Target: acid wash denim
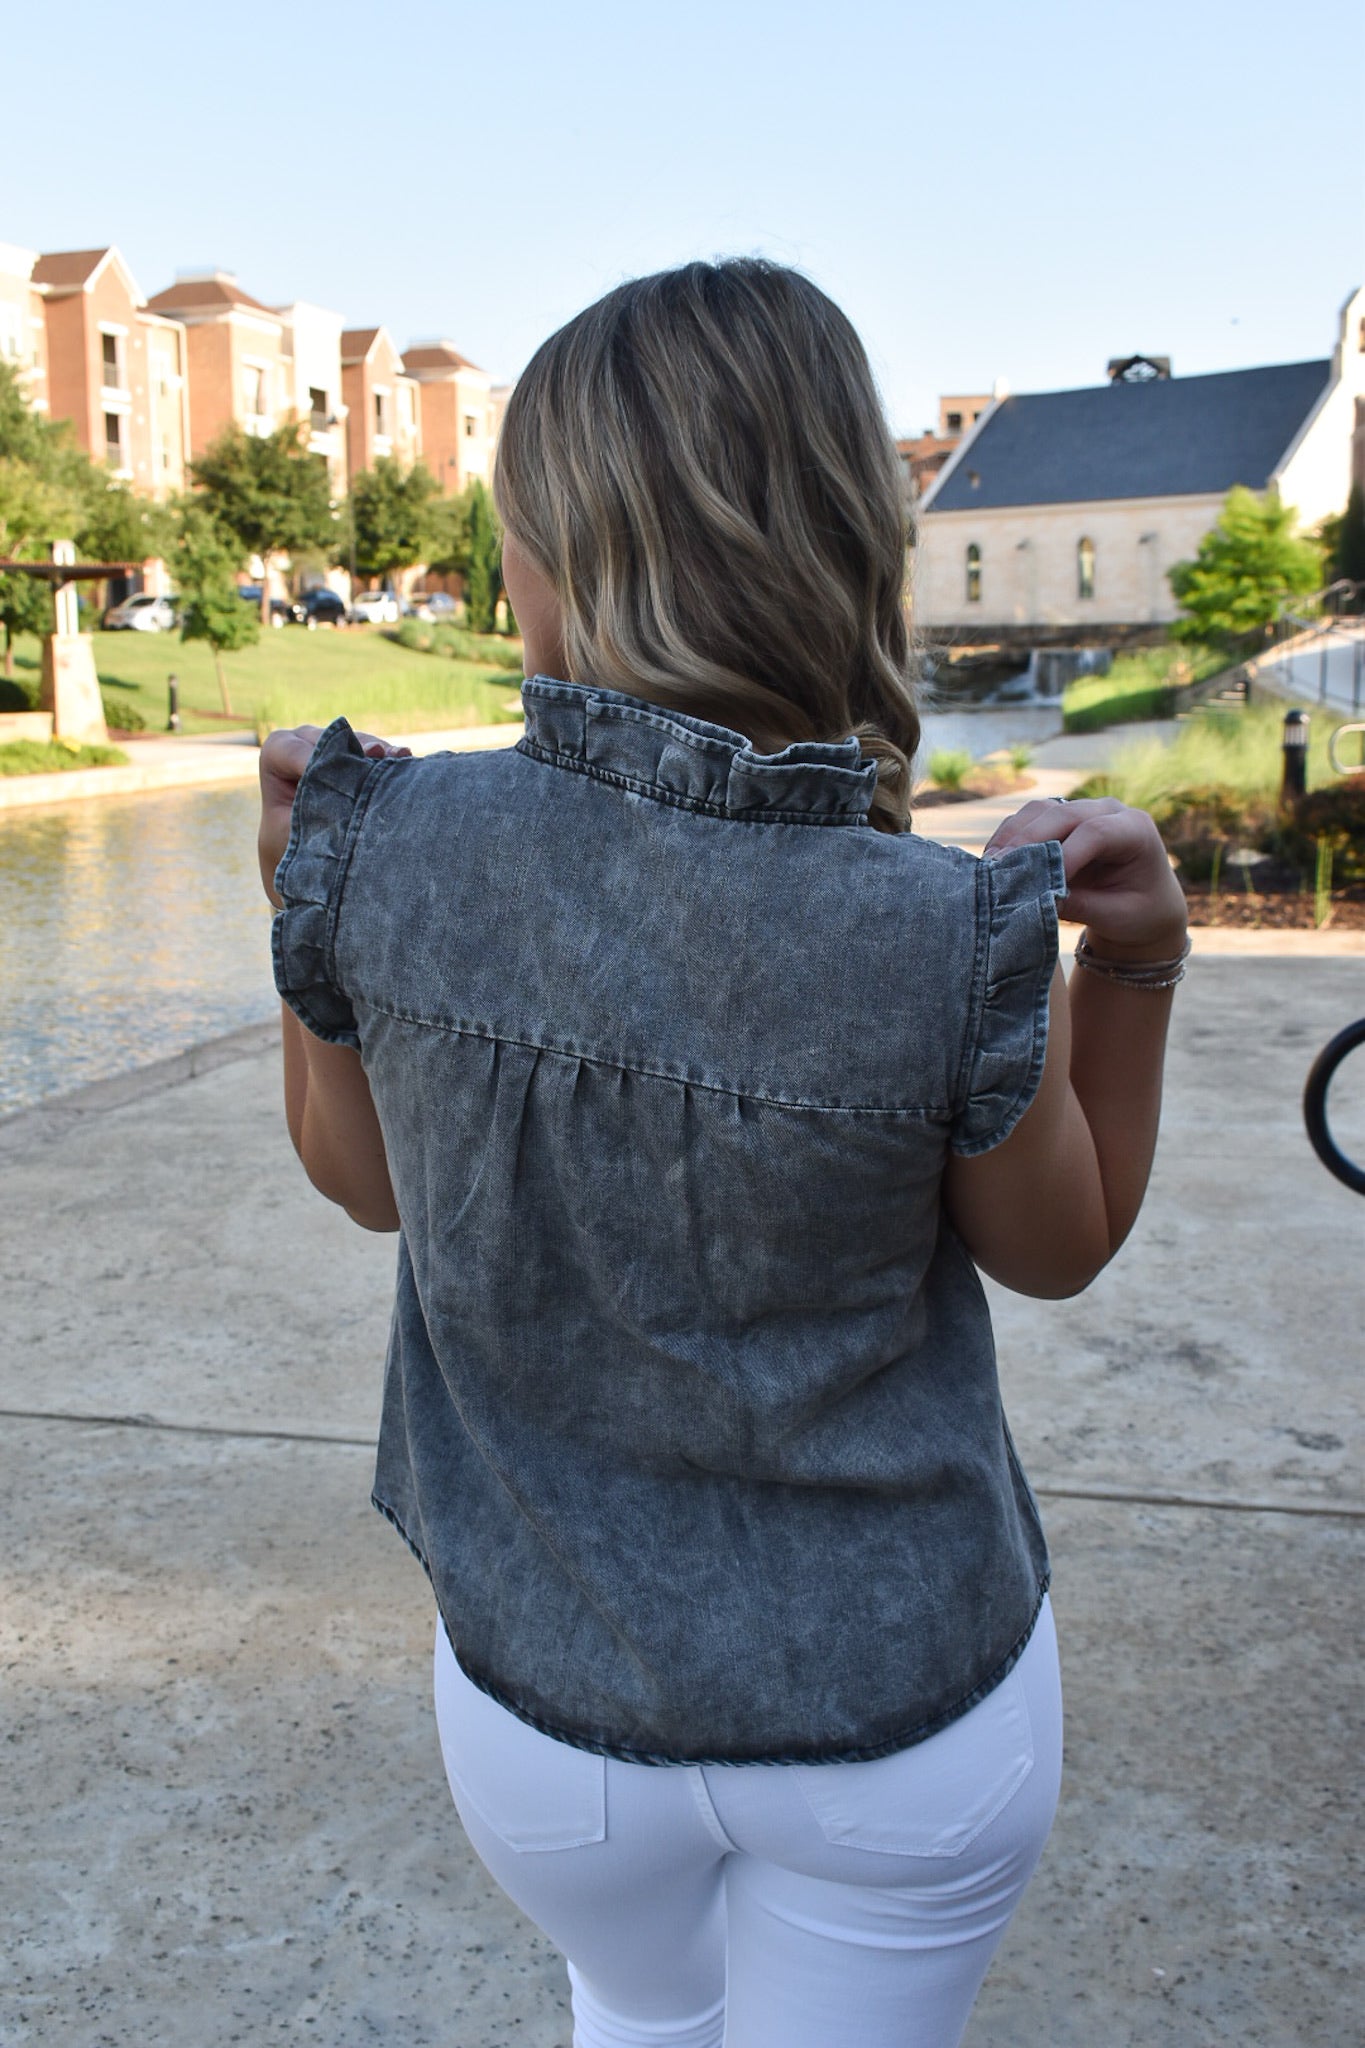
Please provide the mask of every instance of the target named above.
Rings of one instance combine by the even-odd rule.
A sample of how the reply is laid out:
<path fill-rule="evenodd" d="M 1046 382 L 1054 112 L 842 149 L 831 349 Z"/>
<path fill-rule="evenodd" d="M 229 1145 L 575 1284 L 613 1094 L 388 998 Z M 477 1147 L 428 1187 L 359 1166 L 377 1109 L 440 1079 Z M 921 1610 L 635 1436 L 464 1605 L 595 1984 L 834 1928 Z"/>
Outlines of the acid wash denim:
<path fill-rule="evenodd" d="M 976 1269 L 940 1207 L 944 1161 L 1002 1141 L 1032 1099 L 1041 1073 L 1063 872 L 1058 844 L 1025 846 L 991 862 L 867 824 L 875 771 L 852 738 L 759 756 L 739 734 L 617 693 L 538 678 L 525 684 L 526 735 L 512 751 L 369 761 L 343 719 L 324 732 L 296 797 L 274 934 L 277 987 L 313 1033 L 360 1051 L 381 1122 L 402 1229 L 374 1497 L 427 1569 L 456 1655 L 473 1682 L 537 1728 L 586 1749 L 653 1763 L 864 1760 L 912 1744 L 961 1714 L 1002 1679 L 1028 1639 L 1049 1576 L 1044 1538 L 1002 1416 L 989 1316 Z"/>

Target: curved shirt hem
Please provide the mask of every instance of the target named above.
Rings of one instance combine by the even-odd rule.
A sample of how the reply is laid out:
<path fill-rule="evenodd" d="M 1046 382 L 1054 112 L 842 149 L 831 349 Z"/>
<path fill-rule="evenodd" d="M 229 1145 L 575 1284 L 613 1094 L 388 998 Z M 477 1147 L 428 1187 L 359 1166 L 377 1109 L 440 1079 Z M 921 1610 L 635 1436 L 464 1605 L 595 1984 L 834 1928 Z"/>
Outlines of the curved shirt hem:
<path fill-rule="evenodd" d="M 455 1659 L 468 1680 L 497 1704 L 540 1733 L 576 1749 L 630 1763 L 658 1767 L 727 1767 L 831 1764 L 874 1761 L 919 1744 L 960 1719 L 1001 1684 L 1019 1660 L 1031 1639 L 1051 1582 L 1051 1571 L 1045 1571 L 1037 1583 L 1033 1608 L 1023 1631 L 994 1669 L 952 1705 L 931 1718 L 874 1743 L 830 1749 L 804 1749 L 748 1755 L 722 1754 L 700 1751 L 685 1754 L 653 1752 L 622 1743 L 614 1743 L 549 1720 L 529 1710 L 468 1661 L 457 1644 L 443 1612 L 440 1619 Z M 395 1511 L 374 1492 L 371 1504 L 398 1532 L 436 1589 L 428 1560 Z"/>

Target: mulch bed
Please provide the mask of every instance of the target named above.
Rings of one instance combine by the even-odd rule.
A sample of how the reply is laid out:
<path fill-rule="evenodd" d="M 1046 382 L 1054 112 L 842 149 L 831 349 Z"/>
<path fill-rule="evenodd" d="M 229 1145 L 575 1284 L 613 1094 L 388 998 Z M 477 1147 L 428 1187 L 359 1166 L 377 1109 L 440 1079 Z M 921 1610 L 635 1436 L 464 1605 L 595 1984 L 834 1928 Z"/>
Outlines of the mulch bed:
<path fill-rule="evenodd" d="M 1289 890 L 1246 893 L 1240 886 L 1221 887 L 1215 898 L 1206 884 L 1185 884 L 1190 923 L 1194 926 L 1244 929 L 1311 930 L 1315 928 L 1313 890 Z M 1365 931 L 1365 891 L 1354 889 L 1333 893 L 1328 928 L 1335 931 Z"/>

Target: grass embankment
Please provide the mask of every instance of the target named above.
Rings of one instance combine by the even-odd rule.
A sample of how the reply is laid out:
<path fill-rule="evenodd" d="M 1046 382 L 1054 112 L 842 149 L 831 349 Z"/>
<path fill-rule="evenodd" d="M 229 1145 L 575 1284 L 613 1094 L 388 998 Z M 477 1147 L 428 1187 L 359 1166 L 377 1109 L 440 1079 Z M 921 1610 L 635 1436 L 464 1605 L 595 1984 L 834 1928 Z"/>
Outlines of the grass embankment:
<path fill-rule="evenodd" d="M 0 777 L 58 772 L 102 766 L 127 766 L 128 756 L 117 748 L 103 745 L 82 745 L 63 740 L 44 741 L 21 740 L 0 744 Z"/>
<path fill-rule="evenodd" d="M 1226 654 L 1213 649 L 1166 645 L 1117 656 L 1107 674 L 1081 677 L 1066 687 L 1063 698 L 1064 729 L 1068 732 L 1091 732 L 1114 724 L 1173 716 L 1176 691 L 1183 685 L 1202 680 L 1229 665 Z"/>
<path fill-rule="evenodd" d="M 1246 805 L 1275 807 L 1283 774 L 1282 733 L 1286 704 L 1266 704 L 1238 710 L 1206 711 L 1188 720 L 1171 739 L 1133 739 L 1117 750 L 1107 771 L 1084 784 L 1075 794 L 1111 795 L 1160 817 L 1189 792 L 1216 789 L 1242 800 Z M 1329 729 L 1321 720 L 1311 723 L 1307 775 L 1309 789 L 1336 782 L 1327 754 Z"/>
<path fill-rule="evenodd" d="M 516 643 L 490 637 L 486 647 L 474 636 L 465 636 L 479 658 L 433 660 L 369 627 L 309 632 L 293 626 L 264 632 L 258 645 L 223 658 L 233 715 L 224 717 L 211 651 L 201 642 L 181 642 L 178 636 L 132 632 L 92 634 L 96 665 L 108 707 L 125 704 L 141 717 L 149 735 L 165 732 L 168 674 L 178 674 L 182 733 L 201 734 L 272 725 L 324 724 L 342 714 L 358 727 L 381 733 L 431 730 L 498 723 L 521 717 L 516 672 L 506 665 Z M 39 676 L 39 642 L 21 638 L 16 644 L 16 682 L 35 700 Z"/>

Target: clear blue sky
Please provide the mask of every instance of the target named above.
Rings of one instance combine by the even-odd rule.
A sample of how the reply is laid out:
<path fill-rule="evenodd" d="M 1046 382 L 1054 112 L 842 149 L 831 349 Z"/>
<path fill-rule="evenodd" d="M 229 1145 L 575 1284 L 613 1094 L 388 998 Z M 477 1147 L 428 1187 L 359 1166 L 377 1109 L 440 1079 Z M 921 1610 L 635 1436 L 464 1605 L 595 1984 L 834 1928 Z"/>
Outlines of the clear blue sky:
<path fill-rule="evenodd" d="M 308 298 L 409 342 L 443 333 L 501 380 L 512 378 L 547 331 L 620 278 L 700 255 L 757 251 L 804 267 L 843 305 L 864 335 L 898 432 L 930 423 L 938 391 L 1059 388 L 1098 381 L 1112 353 L 1169 353 L 1177 375 L 1328 354 L 1339 304 L 1365 273 L 1365 165 L 1359 0 L 1178 0 L 1107 10 L 1075 0 L 920 4 L 613 0 L 501 5 L 186 5 L 147 0 L 128 12 L 76 0 L 57 14 L 12 10 L 4 40 L 6 157 L 0 238 L 45 251 L 117 242 L 149 295 L 184 268 L 222 266 L 269 304 Z"/>

